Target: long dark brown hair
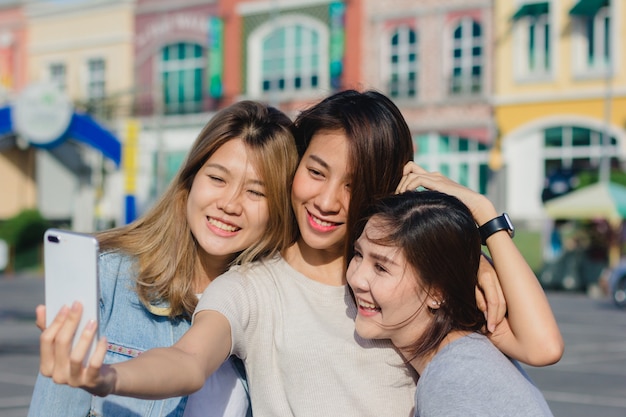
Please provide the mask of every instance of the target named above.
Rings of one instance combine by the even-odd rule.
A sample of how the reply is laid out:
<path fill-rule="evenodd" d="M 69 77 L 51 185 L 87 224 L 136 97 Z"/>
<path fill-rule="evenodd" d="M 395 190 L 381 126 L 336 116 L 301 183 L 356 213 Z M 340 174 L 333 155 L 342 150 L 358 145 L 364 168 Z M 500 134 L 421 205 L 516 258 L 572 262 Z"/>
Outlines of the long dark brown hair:
<path fill-rule="evenodd" d="M 373 91 L 360 92 L 353 90 L 347 90 L 332 95 L 299 114 L 294 123 L 294 133 L 300 157 L 303 156 L 313 136 L 320 131 L 342 131 L 349 140 L 349 155 L 348 168 L 351 175 L 351 194 L 347 225 L 346 253 L 348 262 L 352 255 L 352 243 L 355 239 L 354 226 L 357 220 L 362 216 L 364 207 L 374 198 L 394 192 L 401 178 L 404 165 L 413 159 L 413 143 L 409 128 L 401 112 L 391 100 L 379 92 Z"/>

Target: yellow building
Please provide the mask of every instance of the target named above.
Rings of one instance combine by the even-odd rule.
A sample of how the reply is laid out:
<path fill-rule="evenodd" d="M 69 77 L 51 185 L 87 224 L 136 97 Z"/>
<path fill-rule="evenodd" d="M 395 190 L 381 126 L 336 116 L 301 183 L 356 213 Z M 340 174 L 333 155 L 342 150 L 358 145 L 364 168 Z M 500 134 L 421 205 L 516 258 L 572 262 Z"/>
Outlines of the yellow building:
<path fill-rule="evenodd" d="M 110 202 L 105 205 L 107 173 L 116 172 L 120 162 L 118 134 L 114 131 L 121 125 L 119 121 L 130 113 L 132 102 L 134 47 L 134 0 L 87 0 L 79 2 L 56 2 L 34 1 L 23 6 L 28 35 L 28 85 L 55 85 L 71 104 L 72 115 L 66 133 L 36 143 L 27 137 L 21 137 L 17 142 L 23 146 L 19 152 L 35 155 L 30 168 L 23 170 L 22 175 L 32 178 L 37 187 L 35 207 L 14 205 L 18 210 L 37 207 L 46 219 L 70 223 L 75 230 L 94 231 L 94 220 L 99 216 L 107 216 L 106 222 L 118 217 L 122 202 Z M 78 118 L 83 123 L 82 132 L 75 129 Z M 18 194 L 5 196 L 10 200 L 20 198 Z M 102 137 L 115 147 L 109 147 L 101 141 Z M 3 213 L 10 216 L 17 213 Z M 26 136 L 17 131 L 18 136 Z"/>
<path fill-rule="evenodd" d="M 570 173 L 593 172 L 608 179 L 609 161 L 614 166 L 625 160 L 626 152 L 626 56 L 623 52 L 623 41 L 626 37 L 626 5 L 623 1 L 593 0 L 571 0 L 525 1 L 496 0 L 494 4 L 495 28 L 494 44 L 495 48 L 494 112 L 497 129 L 496 157 L 500 148 L 502 158 L 494 158 L 498 176 L 502 179 L 507 209 L 513 217 L 539 221 L 545 219 L 541 192 L 552 191 L 557 194 L 562 190 L 545 190 L 546 178 Z"/>

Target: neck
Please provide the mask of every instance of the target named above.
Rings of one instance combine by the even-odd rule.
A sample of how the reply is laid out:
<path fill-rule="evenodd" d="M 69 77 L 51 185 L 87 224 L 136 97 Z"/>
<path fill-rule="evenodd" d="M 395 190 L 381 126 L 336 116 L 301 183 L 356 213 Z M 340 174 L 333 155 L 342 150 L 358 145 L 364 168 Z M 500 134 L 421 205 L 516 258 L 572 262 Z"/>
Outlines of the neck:
<path fill-rule="evenodd" d="M 338 286 L 346 284 L 345 273 L 345 261 L 342 253 L 322 250 L 311 248 L 300 239 L 283 251 L 282 255 L 286 262 L 299 272 L 313 280 L 327 285 Z"/>
<path fill-rule="evenodd" d="M 447 334 L 442 341 L 436 348 L 429 352 L 423 355 L 421 355 L 413 359 L 409 362 L 411 366 L 415 369 L 417 373 L 421 375 L 427 366 L 437 354 L 442 349 L 451 342 L 467 335 L 470 332 L 464 331 L 453 331 Z M 410 356 L 406 349 L 399 348 L 400 351 L 404 358 L 406 359 L 410 358 Z"/>
<path fill-rule="evenodd" d="M 232 256 L 226 257 L 217 257 L 209 255 L 199 257 L 196 267 L 194 281 L 194 290 L 197 294 L 202 293 L 211 282 L 220 275 L 226 272 L 232 260 Z"/>

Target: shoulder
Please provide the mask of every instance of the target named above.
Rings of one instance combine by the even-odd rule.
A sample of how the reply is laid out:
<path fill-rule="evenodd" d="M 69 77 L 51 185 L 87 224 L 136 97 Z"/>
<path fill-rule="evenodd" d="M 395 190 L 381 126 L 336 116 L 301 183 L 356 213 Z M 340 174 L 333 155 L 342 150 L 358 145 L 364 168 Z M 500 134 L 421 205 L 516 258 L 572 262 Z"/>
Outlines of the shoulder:
<path fill-rule="evenodd" d="M 454 341 L 447 345 L 435 355 L 425 369 L 420 380 L 420 388 L 427 389 L 432 393 L 451 388 L 464 386 L 472 379 L 480 379 L 484 375 L 485 367 L 491 368 L 494 357 L 498 359 L 498 354 L 507 360 L 489 341 L 486 337 L 478 334 L 470 334 Z"/>

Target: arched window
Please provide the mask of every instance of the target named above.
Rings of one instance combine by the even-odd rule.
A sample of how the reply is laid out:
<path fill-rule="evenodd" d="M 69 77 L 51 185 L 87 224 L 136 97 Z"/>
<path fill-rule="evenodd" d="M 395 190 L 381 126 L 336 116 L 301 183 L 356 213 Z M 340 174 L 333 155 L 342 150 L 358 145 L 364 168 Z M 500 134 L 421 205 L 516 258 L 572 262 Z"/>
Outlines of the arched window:
<path fill-rule="evenodd" d="M 329 89 L 328 40 L 328 27 L 316 20 L 307 16 L 291 16 L 282 17 L 264 24 L 255 30 L 250 36 L 248 42 L 248 58 L 247 63 L 248 73 L 248 93 L 252 96 L 269 96 L 273 94 L 288 96 Z"/>
<path fill-rule="evenodd" d="M 617 155 L 619 155 L 616 137 L 606 135 L 604 138 L 602 132 L 583 127 L 571 126 L 559 126 L 544 129 L 544 162 L 546 175 L 562 170 L 570 170 L 577 172 L 596 170 L 599 168 L 603 155 L 610 156 L 613 167 L 619 163 Z"/>
<path fill-rule="evenodd" d="M 314 31 L 300 24 L 279 28 L 267 36 L 262 43 L 263 54 L 262 59 L 262 90 L 266 92 L 274 90 L 282 91 L 289 90 L 296 91 L 304 89 L 316 89 L 319 85 L 320 60 L 319 55 L 319 35 Z"/>

